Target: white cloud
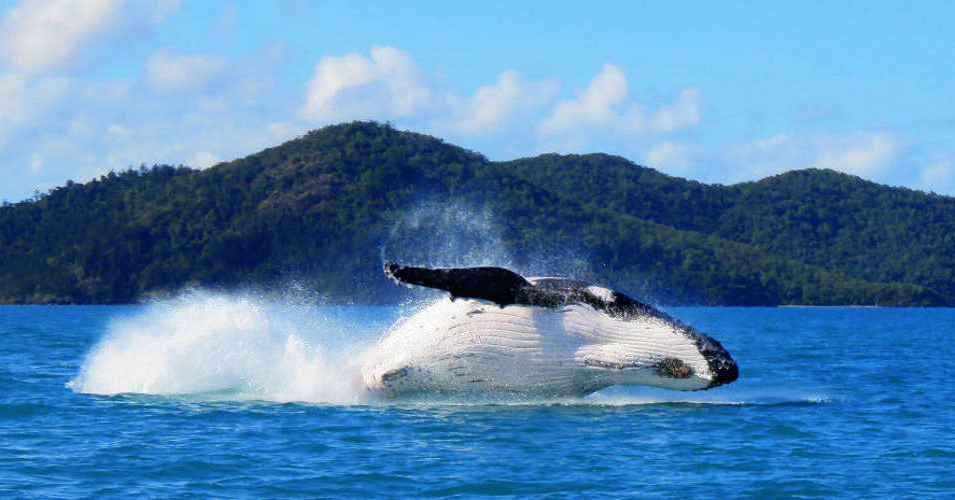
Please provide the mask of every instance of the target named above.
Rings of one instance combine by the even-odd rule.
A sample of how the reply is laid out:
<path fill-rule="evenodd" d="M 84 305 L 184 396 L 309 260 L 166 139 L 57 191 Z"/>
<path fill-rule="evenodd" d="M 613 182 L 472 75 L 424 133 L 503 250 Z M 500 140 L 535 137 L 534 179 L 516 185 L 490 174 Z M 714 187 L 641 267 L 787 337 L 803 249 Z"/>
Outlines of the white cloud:
<path fill-rule="evenodd" d="M 206 168 L 216 164 L 222 161 L 215 155 L 206 151 L 202 151 L 195 154 L 188 162 L 190 166 L 198 168 Z"/>
<path fill-rule="evenodd" d="M 699 124 L 701 117 L 701 93 L 695 89 L 684 89 L 673 104 L 662 106 L 654 112 L 648 113 L 644 104 L 628 101 L 628 82 L 622 69 L 615 65 L 607 63 L 574 100 L 564 100 L 557 103 L 551 114 L 540 123 L 539 132 L 544 135 L 586 131 L 594 128 L 608 130 L 621 134 L 669 133 Z"/>
<path fill-rule="evenodd" d="M 545 134 L 551 134 L 582 126 L 607 125 L 620 120 L 614 108 L 623 102 L 627 96 L 628 90 L 626 78 L 623 72 L 618 66 L 611 64 L 606 64 L 602 69 L 590 82 L 587 88 L 582 91 L 575 100 L 564 100 L 556 104 L 551 115 L 540 124 L 540 131 Z"/>
<path fill-rule="evenodd" d="M 91 82 L 86 84 L 80 97 L 85 101 L 99 105 L 107 105 L 130 98 L 135 81 L 127 79 L 121 80 L 117 79 L 98 82 Z"/>
<path fill-rule="evenodd" d="M 651 149 L 647 154 L 646 159 L 648 166 L 658 169 L 674 172 L 682 172 L 688 170 L 693 166 L 692 155 L 692 148 L 687 145 L 670 141 L 666 141 Z"/>
<path fill-rule="evenodd" d="M 19 5 L 8 10 L 0 21 L 0 53 L 5 61 L 18 72 L 35 73 L 56 69 L 69 61 L 79 47 L 115 25 L 124 0 L 24 0 Z"/>
<path fill-rule="evenodd" d="M 113 137 L 118 139 L 122 139 L 127 138 L 133 135 L 133 131 L 129 128 L 122 125 L 117 124 L 113 123 L 115 124 L 110 124 L 107 128 L 107 133 Z"/>
<path fill-rule="evenodd" d="M 741 146 L 736 149 L 735 154 L 744 157 L 750 155 L 758 154 L 766 152 L 773 152 L 780 148 L 785 147 L 794 142 L 794 137 L 789 134 L 781 133 L 768 138 L 758 140 Z"/>
<path fill-rule="evenodd" d="M 870 132 L 862 131 L 844 136 L 833 136 L 829 134 L 796 135 L 790 134 L 781 134 L 744 145 L 733 150 L 729 155 L 730 161 L 742 166 L 736 179 L 767 176 L 790 170 L 814 167 L 827 168 L 870 178 L 877 177 L 898 157 L 905 144 L 898 136 L 889 132 Z"/>
<path fill-rule="evenodd" d="M 26 86 L 27 78 L 23 75 L 11 74 L 13 75 L 0 75 L 0 130 L 22 122 L 25 111 L 25 107 L 23 106 L 22 97 L 26 90 Z"/>
<path fill-rule="evenodd" d="M 655 132 L 662 133 L 672 132 L 684 128 L 694 126 L 699 124 L 701 120 L 701 93 L 695 89 L 684 89 L 672 105 L 664 105 L 649 117 L 645 118 L 641 116 L 630 117 L 631 124 L 635 126 L 633 130 L 637 133 Z"/>
<path fill-rule="evenodd" d="M 266 124 L 266 130 L 272 137 L 274 141 L 286 141 L 300 135 L 306 131 L 300 130 L 295 124 L 283 121 L 279 121 Z"/>
<path fill-rule="evenodd" d="M 435 79 L 425 76 L 407 52 L 391 47 L 373 47 L 368 55 L 353 53 L 342 56 L 325 56 L 318 61 L 306 86 L 305 103 L 298 111 L 299 117 L 311 122 L 326 123 L 359 119 L 403 119 L 416 121 L 423 130 L 441 134 L 484 135 L 499 131 L 512 122 L 519 113 L 541 107 L 553 98 L 559 86 L 555 79 L 536 81 L 526 80 L 515 70 L 506 70 L 499 74 L 495 82 L 479 87 L 472 97 L 463 97 L 446 90 L 439 90 L 429 83 Z"/>
<path fill-rule="evenodd" d="M 848 137 L 826 141 L 822 146 L 819 156 L 815 162 L 816 166 L 823 168 L 828 168 L 864 176 L 869 176 L 888 166 L 901 149 L 901 141 L 893 135 L 888 133 L 858 133 Z"/>
<path fill-rule="evenodd" d="M 136 0 L 137 8 L 141 8 L 147 17 L 147 21 L 154 24 L 162 21 L 179 9 L 183 0 Z"/>
<path fill-rule="evenodd" d="M 721 169 L 714 181 L 747 180 L 797 168 L 826 167 L 884 180 L 900 178 L 890 167 L 913 149 L 900 136 L 881 130 L 845 134 L 778 134 L 729 150 L 705 150 L 683 131 L 702 122 L 701 92 L 686 87 L 667 102 L 648 105 L 636 102 L 622 68 L 606 64 L 581 92 L 558 101 L 559 82 L 554 79 L 533 80 L 514 70 L 502 71 L 471 94 L 458 94 L 443 86 L 441 76 L 423 72 L 406 52 L 390 47 L 374 47 L 372 51 L 320 58 L 307 84 L 303 102 L 278 92 L 275 74 L 288 61 L 282 46 L 276 46 L 248 58 L 232 61 L 210 54 L 181 54 L 168 49 L 154 53 L 144 64 L 142 77 L 93 82 L 34 72 L 0 73 L 0 168 L 0 175 L 9 178 L 5 197 L 60 184 L 66 179 L 84 180 L 105 171 L 145 163 L 180 163 L 204 167 L 275 145 L 322 124 L 353 119 L 394 119 L 400 127 L 433 134 L 492 155 L 506 151 L 507 158 L 555 150 L 578 152 L 602 150 L 644 160 L 650 166 L 681 175 L 713 175 L 699 165 L 725 164 L 737 170 Z M 908 168 L 909 184 L 941 192 L 955 188 L 955 164 L 950 157 L 939 157 Z"/>
<path fill-rule="evenodd" d="M 812 167 L 812 154 L 807 150 L 803 140 L 789 134 L 782 133 L 766 138 L 757 140 L 734 148 L 728 155 L 728 163 L 733 166 L 733 172 L 727 172 L 729 181 L 749 180 L 768 176 L 794 169 L 807 168 Z"/>
<path fill-rule="evenodd" d="M 256 61 L 226 69 L 230 77 L 217 82 L 214 94 L 170 93 L 154 91 L 145 68 L 143 77 L 94 82 L 48 76 L 0 76 L 0 142 L 8 140 L 0 155 L 0 177 L 5 179 L 0 197 L 18 199 L 38 188 L 42 190 L 69 180 L 85 181 L 109 170 L 154 163 L 184 164 L 201 167 L 254 152 L 288 138 L 278 138 L 266 127 L 286 118 L 295 105 L 289 99 L 264 100 L 274 94 L 265 76 L 258 78 L 246 74 L 248 67 L 255 66 L 254 72 L 269 75 L 271 60 L 255 65 Z M 183 88 L 196 82 L 179 80 L 177 88 Z"/>
<path fill-rule="evenodd" d="M 943 155 L 925 167 L 921 169 L 916 186 L 926 191 L 943 192 L 951 192 L 953 187 L 955 187 L 955 161 L 947 155 Z"/>
<path fill-rule="evenodd" d="M 325 56 L 318 61 L 306 86 L 305 103 L 297 110 L 300 118 L 319 124 L 358 119 L 399 120 L 419 130 L 452 138 L 456 136 L 488 136 L 513 127 L 524 127 L 526 134 L 536 130 L 548 144 L 540 145 L 539 150 L 549 149 L 555 144 L 589 144 L 588 135 L 598 131 L 610 131 L 614 137 L 628 137 L 637 134 L 668 134 L 700 123 L 701 93 L 694 89 L 684 89 L 674 101 L 647 112 L 642 105 L 630 100 L 626 76 L 620 67 L 608 63 L 575 98 L 558 102 L 542 121 L 539 112 L 531 114 L 554 100 L 560 85 L 557 79 L 529 80 L 515 70 L 505 70 L 499 74 L 494 82 L 480 86 L 472 96 L 463 96 L 430 84 L 440 78 L 428 77 L 417 67 L 408 53 L 392 47 L 374 47 L 369 54 L 354 53 L 338 56 Z"/>
<path fill-rule="evenodd" d="M 205 54 L 175 54 L 168 50 L 164 49 L 153 55 L 145 64 L 147 81 L 157 90 L 161 92 L 168 92 L 196 90 L 224 72 L 228 67 L 228 62 L 223 58 Z"/>
<path fill-rule="evenodd" d="M 892 185 L 900 185 L 950 195 L 955 194 L 955 158 L 949 153 L 931 149 L 920 143 L 886 130 L 859 131 L 839 136 L 826 133 L 806 134 L 780 134 L 744 145 L 733 150 L 723 158 L 725 164 L 734 166 L 735 170 L 723 169 L 721 182 L 731 181 L 752 180 L 792 170 L 814 167 L 831 169 L 859 176 L 871 181 Z"/>
<path fill-rule="evenodd" d="M 107 36 L 127 29 L 129 33 L 143 33 L 137 28 L 162 20 L 178 7 L 178 0 L 24 0 L 0 13 L 0 148 L 10 145 L 14 135 L 28 142 L 15 141 L 19 165 L 30 165 L 36 173 L 42 163 L 45 174 L 51 162 L 31 156 L 30 149 L 36 149 L 41 134 L 62 133 L 65 128 L 76 128 L 76 111 L 83 106 L 109 105 L 128 97 L 129 84 L 88 85 L 89 92 L 74 92 L 79 86 L 76 79 L 65 76 L 69 69 L 83 67 L 76 61 L 89 54 L 89 46 Z M 71 112 L 60 104 L 71 102 Z M 6 153 L 2 159 L 13 164 Z"/>
<path fill-rule="evenodd" d="M 37 152 L 31 155 L 30 167 L 29 168 L 31 173 L 35 174 L 39 173 L 42 169 L 43 162 L 42 158 Z"/>
<path fill-rule="evenodd" d="M 551 99 L 557 92 L 559 85 L 557 81 L 553 79 L 536 82 L 527 82 L 516 70 L 507 70 L 499 74 L 496 83 L 482 86 L 475 93 L 473 97 L 458 105 L 457 118 L 453 124 L 454 129 L 464 134 L 475 135 L 487 134 L 498 131 L 521 109 L 533 109 L 541 106 Z"/>
<path fill-rule="evenodd" d="M 372 47 L 369 57 L 355 53 L 340 57 L 330 56 L 323 57 L 317 64 L 307 86 L 305 105 L 298 111 L 302 118 L 323 122 L 364 118 L 375 119 L 412 116 L 431 103 L 432 90 L 423 83 L 417 67 L 408 53 L 392 47 Z"/>
<path fill-rule="evenodd" d="M 7 136 L 19 128 L 35 124 L 48 110 L 59 103 L 65 98 L 71 83 L 69 79 L 64 77 L 46 77 L 34 78 L 21 74 L 0 75 L 0 148 L 7 140 Z"/>

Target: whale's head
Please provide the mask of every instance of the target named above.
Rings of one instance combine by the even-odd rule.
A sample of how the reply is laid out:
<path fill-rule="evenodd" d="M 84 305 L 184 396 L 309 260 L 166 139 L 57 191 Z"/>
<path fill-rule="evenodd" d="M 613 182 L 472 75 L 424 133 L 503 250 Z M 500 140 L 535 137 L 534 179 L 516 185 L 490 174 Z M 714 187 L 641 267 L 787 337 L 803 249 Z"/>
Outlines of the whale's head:
<path fill-rule="evenodd" d="M 693 333 L 706 339 L 698 343 L 691 338 L 679 338 L 677 333 L 671 341 L 650 347 L 645 342 L 615 339 L 611 342 L 587 344 L 578 349 L 575 359 L 591 377 L 598 381 L 595 385 L 640 385 L 679 390 L 700 390 L 709 389 L 735 381 L 738 376 L 737 364 L 726 350 L 715 341 L 697 332 Z"/>
<path fill-rule="evenodd" d="M 577 349 L 574 360 L 600 385 L 641 385 L 680 390 L 701 390 L 715 387 L 735 381 L 738 376 L 738 365 L 729 353 L 718 341 L 687 326 L 660 318 L 644 318 L 640 319 L 618 320 L 617 324 L 605 329 L 595 328 L 587 343 Z"/>
<path fill-rule="evenodd" d="M 641 385 L 680 390 L 701 390 L 715 387 L 735 381 L 738 376 L 738 366 L 728 351 L 715 339 L 664 313 L 612 290 L 591 286 L 586 291 L 598 300 L 583 300 L 591 306 L 579 313 L 588 317 L 578 322 L 585 328 L 576 328 L 570 323 L 567 329 L 580 331 L 582 343 L 575 353 L 575 361 L 594 381 L 594 385 Z"/>

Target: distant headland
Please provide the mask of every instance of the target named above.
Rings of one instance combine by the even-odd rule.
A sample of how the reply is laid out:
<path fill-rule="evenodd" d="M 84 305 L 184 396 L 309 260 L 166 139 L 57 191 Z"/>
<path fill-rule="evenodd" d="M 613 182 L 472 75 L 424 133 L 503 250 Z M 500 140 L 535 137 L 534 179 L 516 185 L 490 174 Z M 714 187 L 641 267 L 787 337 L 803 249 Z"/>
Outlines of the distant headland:
<path fill-rule="evenodd" d="M 655 303 L 698 305 L 837 305 L 942 306 L 955 304 L 955 198 L 881 185 L 831 170 L 798 170 L 753 182 L 730 185 L 710 185 L 669 176 L 610 154 L 544 155 L 499 163 L 432 137 L 372 122 L 355 122 L 322 128 L 275 147 L 203 170 L 163 165 L 111 173 L 86 183 L 70 183 L 25 201 L 0 207 L 0 303 L 117 304 L 191 287 L 271 289 L 292 286 L 307 289 L 331 303 L 397 303 L 409 292 L 390 286 L 381 271 L 383 257 L 432 265 L 501 264 L 529 273 L 557 273 L 608 284 Z"/>

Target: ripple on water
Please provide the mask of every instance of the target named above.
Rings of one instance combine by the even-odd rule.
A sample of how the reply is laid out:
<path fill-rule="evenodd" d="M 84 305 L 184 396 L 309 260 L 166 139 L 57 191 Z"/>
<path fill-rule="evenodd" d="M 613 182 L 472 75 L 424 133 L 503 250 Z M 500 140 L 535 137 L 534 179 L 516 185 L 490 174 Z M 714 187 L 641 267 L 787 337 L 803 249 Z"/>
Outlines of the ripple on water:
<path fill-rule="evenodd" d="M 416 497 L 493 495 L 548 498 L 613 497 L 949 497 L 955 489 L 950 471 L 955 469 L 955 405 L 945 390 L 943 373 L 952 373 L 955 344 L 936 340 L 955 336 L 955 314 L 951 310 L 859 311 L 746 309 L 681 309 L 699 329 L 715 333 L 746 369 L 737 383 L 700 394 L 614 388 L 581 400 L 464 400 L 444 397 L 375 402 L 349 399 L 336 372 L 344 370 L 329 353 L 348 352 L 347 346 L 371 341 L 398 311 L 376 312 L 372 309 L 275 308 L 252 301 L 201 297 L 181 304 L 127 308 L 52 308 L 1 316 L 0 379 L 0 497 Z M 83 380 L 82 361 L 112 338 L 128 358 L 107 362 Z M 83 391 L 77 380 L 98 381 L 118 391 Z M 148 393 L 133 390 L 138 383 L 161 389 Z M 60 309 L 69 317 L 45 322 Z M 924 370 L 926 357 L 936 360 L 934 370 Z"/>

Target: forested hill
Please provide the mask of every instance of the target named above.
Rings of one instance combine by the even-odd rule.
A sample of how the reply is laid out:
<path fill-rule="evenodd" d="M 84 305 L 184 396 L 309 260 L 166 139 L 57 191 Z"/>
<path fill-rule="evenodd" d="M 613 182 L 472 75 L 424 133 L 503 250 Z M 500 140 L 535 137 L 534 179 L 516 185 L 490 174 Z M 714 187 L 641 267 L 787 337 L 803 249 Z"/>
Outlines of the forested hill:
<path fill-rule="evenodd" d="M 33 199 L 0 208 L 0 303 L 124 303 L 189 287 L 306 288 L 333 302 L 384 303 L 401 300 L 406 291 L 385 281 L 380 267 L 383 257 L 429 265 L 505 264 L 525 273 L 571 275 L 617 287 L 651 302 L 742 305 L 810 304 L 899 305 L 955 305 L 955 199 L 883 186 L 832 171 L 805 170 L 732 186 L 708 185 L 671 177 L 610 155 L 547 155 L 501 163 L 428 136 L 395 130 L 383 124 L 360 122 L 323 128 L 273 148 L 201 171 L 182 167 L 160 166 L 110 174 L 84 184 L 70 183 Z"/>

